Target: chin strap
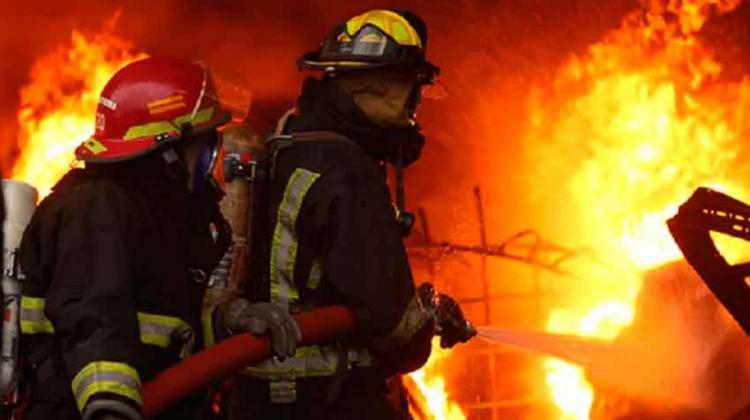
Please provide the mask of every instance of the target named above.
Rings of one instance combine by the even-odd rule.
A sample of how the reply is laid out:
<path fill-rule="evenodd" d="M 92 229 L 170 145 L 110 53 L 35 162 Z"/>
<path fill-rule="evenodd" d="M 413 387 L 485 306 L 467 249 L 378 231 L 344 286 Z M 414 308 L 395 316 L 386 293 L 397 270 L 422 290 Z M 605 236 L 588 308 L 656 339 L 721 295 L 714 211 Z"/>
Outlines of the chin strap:
<path fill-rule="evenodd" d="M 750 206 L 722 193 L 703 187 L 697 189 L 687 201 L 681 205 L 677 214 L 667 222 L 671 234 L 687 260 L 710 289 L 748 335 L 750 335 L 750 288 L 745 280 L 750 274 L 750 263 L 730 265 L 718 250 L 710 234 L 713 231 L 750 241 Z"/>
<path fill-rule="evenodd" d="M 405 206 L 404 170 L 403 146 L 399 146 L 398 149 L 396 158 L 394 161 L 396 192 L 397 221 L 402 231 L 402 235 L 405 237 L 409 236 L 414 225 L 415 219 L 414 214 L 406 211 Z"/>

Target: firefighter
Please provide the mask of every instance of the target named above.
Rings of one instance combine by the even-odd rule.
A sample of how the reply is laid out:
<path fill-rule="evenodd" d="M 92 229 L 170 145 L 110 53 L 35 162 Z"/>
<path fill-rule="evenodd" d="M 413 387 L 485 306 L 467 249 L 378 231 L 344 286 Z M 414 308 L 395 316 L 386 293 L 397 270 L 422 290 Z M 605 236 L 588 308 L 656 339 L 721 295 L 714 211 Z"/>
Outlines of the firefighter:
<path fill-rule="evenodd" d="M 234 377 L 228 408 L 230 419 L 393 419 L 405 417 L 387 402 L 385 379 L 394 374 L 418 369 L 428 358 L 435 329 L 439 330 L 445 348 L 466 340 L 474 333 L 455 302 L 445 295 L 436 295 L 429 284 L 415 288 L 402 237 L 409 227 L 391 203 L 383 163 L 395 163 L 398 170 L 418 159 L 424 139 L 414 119 L 422 88 L 431 82 L 439 70 L 425 59 L 427 36 L 424 21 L 408 11 L 372 10 L 353 18 L 333 29 L 318 51 L 304 55 L 299 62 L 301 68 L 323 71 L 323 77 L 306 79 L 295 109 L 278 123 L 278 135 L 269 139 L 273 160 L 269 198 L 271 210 L 267 246 L 268 252 L 266 277 L 250 282 L 250 300 L 277 303 L 293 313 L 325 305 L 348 305 L 356 315 L 358 329 L 349 339 L 328 345 L 298 348 L 294 356 L 284 360 L 272 359 L 244 370 Z"/>
<path fill-rule="evenodd" d="M 99 98 L 95 134 L 76 149 L 76 156 L 86 167 L 69 171 L 38 208 L 24 234 L 19 258 L 25 277 L 21 315 L 23 350 L 30 390 L 26 419 L 140 419 L 141 384 L 212 339 L 212 330 L 202 331 L 201 310 L 206 280 L 228 246 L 229 232 L 216 204 L 221 194 L 221 143 L 218 128 L 229 121 L 230 114 L 220 106 L 208 70 L 200 64 L 169 58 L 147 58 L 124 67 L 109 81 Z M 280 356 L 292 354 L 300 331 L 284 311 L 271 304 L 251 304 L 236 298 L 221 328 L 229 332 L 250 331 L 259 335 L 271 330 L 274 351 Z M 165 413 L 160 418 L 188 419 L 202 416 L 196 408 L 200 396 Z"/>

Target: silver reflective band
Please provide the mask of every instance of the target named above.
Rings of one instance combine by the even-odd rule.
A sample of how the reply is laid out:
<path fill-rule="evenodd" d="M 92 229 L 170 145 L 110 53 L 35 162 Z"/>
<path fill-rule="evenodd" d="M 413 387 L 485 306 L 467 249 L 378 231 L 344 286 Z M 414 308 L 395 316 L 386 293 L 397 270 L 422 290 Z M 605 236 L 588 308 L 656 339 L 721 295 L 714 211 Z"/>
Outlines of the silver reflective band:
<path fill-rule="evenodd" d="M 186 322 L 177 317 L 141 312 L 137 312 L 141 343 L 157 346 L 163 348 L 168 348 L 176 338 L 181 341 L 183 345 L 181 352 L 183 356 L 190 352 L 194 343 L 194 331 Z M 25 296 L 22 299 L 20 314 L 21 330 L 22 334 L 54 334 L 54 327 L 44 313 L 45 299 Z"/>
<path fill-rule="evenodd" d="M 290 303 L 296 302 L 299 298 L 299 293 L 293 283 L 294 269 L 297 255 L 298 243 L 296 232 L 296 223 L 304 198 L 311 187 L 320 176 L 320 174 L 301 168 L 297 168 L 290 177 L 286 185 L 282 201 L 277 212 L 277 221 L 273 235 L 270 266 L 271 284 L 271 301 L 278 304 L 287 309 Z"/>
<path fill-rule="evenodd" d="M 275 358 L 269 359 L 255 366 L 246 368 L 243 373 L 250 376 L 271 381 L 280 381 L 284 380 L 291 381 L 299 378 L 312 377 L 322 377 L 334 375 L 339 362 L 339 357 L 337 349 L 333 347 L 308 346 L 298 348 L 293 356 L 281 361 Z M 349 349 L 347 354 L 348 368 L 355 366 L 360 367 L 374 366 L 374 360 L 368 351 L 361 349 Z"/>
<path fill-rule="evenodd" d="M 141 405 L 141 396 L 140 392 L 141 384 L 139 374 L 134 368 L 123 362 L 109 361 L 92 361 L 85 366 L 76 374 L 71 383 L 71 387 L 79 410 L 83 411 L 91 397 L 99 393 L 107 393 L 123 396 L 136 403 Z"/>
<path fill-rule="evenodd" d="M 278 381 L 269 383 L 270 402 L 275 403 L 290 403 L 296 401 L 296 383 L 293 381 Z"/>

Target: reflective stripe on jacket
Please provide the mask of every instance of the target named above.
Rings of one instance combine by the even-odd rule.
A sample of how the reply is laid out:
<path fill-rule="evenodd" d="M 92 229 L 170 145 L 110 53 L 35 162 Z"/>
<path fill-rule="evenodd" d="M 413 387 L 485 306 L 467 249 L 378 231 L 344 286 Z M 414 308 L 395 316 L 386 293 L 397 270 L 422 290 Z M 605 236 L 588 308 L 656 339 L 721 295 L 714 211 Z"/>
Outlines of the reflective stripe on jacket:
<path fill-rule="evenodd" d="M 359 317 L 360 334 L 373 340 L 355 348 L 338 344 L 300 348 L 293 357 L 281 361 L 272 359 L 244 370 L 243 374 L 268 382 L 272 403 L 289 403 L 297 399 L 296 381 L 303 378 L 333 376 L 342 362 L 348 368 L 378 366 L 377 360 L 368 347 L 377 341 L 397 345 L 409 340 L 429 320 L 415 296 L 413 282 L 402 239 L 389 198 L 382 171 L 359 148 L 333 133 L 325 133 L 321 136 L 338 137 L 326 140 L 298 142 L 278 153 L 270 197 L 273 207 L 273 231 L 269 233 L 270 250 L 267 282 L 251 291 L 253 300 L 268 300 L 288 309 L 292 313 L 327 304 L 345 304 L 354 308 Z"/>

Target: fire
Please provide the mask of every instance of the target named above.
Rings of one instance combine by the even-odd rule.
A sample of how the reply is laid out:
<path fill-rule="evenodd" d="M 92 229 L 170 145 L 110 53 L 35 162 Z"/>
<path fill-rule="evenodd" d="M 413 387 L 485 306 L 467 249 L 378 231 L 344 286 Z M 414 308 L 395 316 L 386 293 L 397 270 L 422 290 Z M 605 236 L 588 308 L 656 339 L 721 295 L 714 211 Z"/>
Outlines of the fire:
<path fill-rule="evenodd" d="M 423 403 L 424 407 L 429 414 L 431 420 L 465 420 L 466 417 L 459 405 L 449 399 L 445 379 L 441 376 L 439 364 L 441 360 L 445 359 L 450 354 L 450 350 L 442 349 L 439 344 L 439 338 L 433 339 L 432 352 L 430 358 L 423 368 L 409 375 L 410 381 L 405 382 L 408 390 L 411 384 L 416 387 L 415 391 L 423 398 Z"/>
<path fill-rule="evenodd" d="M 12 172 L 12 177 L 32 184 L 38 189 L 42 197 L 48 194 L 52 187 L 70 167 L 74 160 L 73 151 L 80 142 L 93 133 L 95 111 L 99 94 L 110 77 L 120 68 L 130 62 L 143 57 L 133 53 L 131 44 L 113 35 L 108 31 L 89 37 L 78 31 L 73 31 L 70 45 L 61 46 L 55 51 L 38 59 L 33 66 L 30 75 L 30 81 L 20 92 L 18 149 L 20 153 Z"/>
<path fill-rule="evenodd" d="M 583 272 L 584 281 L 576 287 L 575 303 L 550 310 L 547 326 L 548 331 L 611 339 L 633 319 L 633 306 L 640 287 L 640 275 L 644 269 L 682 257 L 665 226 L 665 222 L 698 185 L 707 185 L 739 197 L 748 197 L 741 187 L 735 160 L 741 146 L 743 94 L 748 88 L 746 81 L 732 83 L 719 80 L 721 67 L 708 48 L 698 39 L 697 34 L 711 15 L 733 10 L 741 1 L 689 0 L 664 2 L 642 0 L 643 8 L 625 17 L 620 28 L 612 32 L 602 41 L 590 47 L 585 55 L 572 57 L 559 70 L 550 88 L 535 88 L 530 97 L 530 129 L 527 139 L 537 162 L 557 182 L 542 183 L 563 189 L 571 199 L 574 220 L 565 220 L 569 234 L 596 246 L 596 255 L 608 268 Z M 580 368 L 555 360 L 546 360 L 547 385 L 563 419 L 587 420 L 594 393 Z"/>

